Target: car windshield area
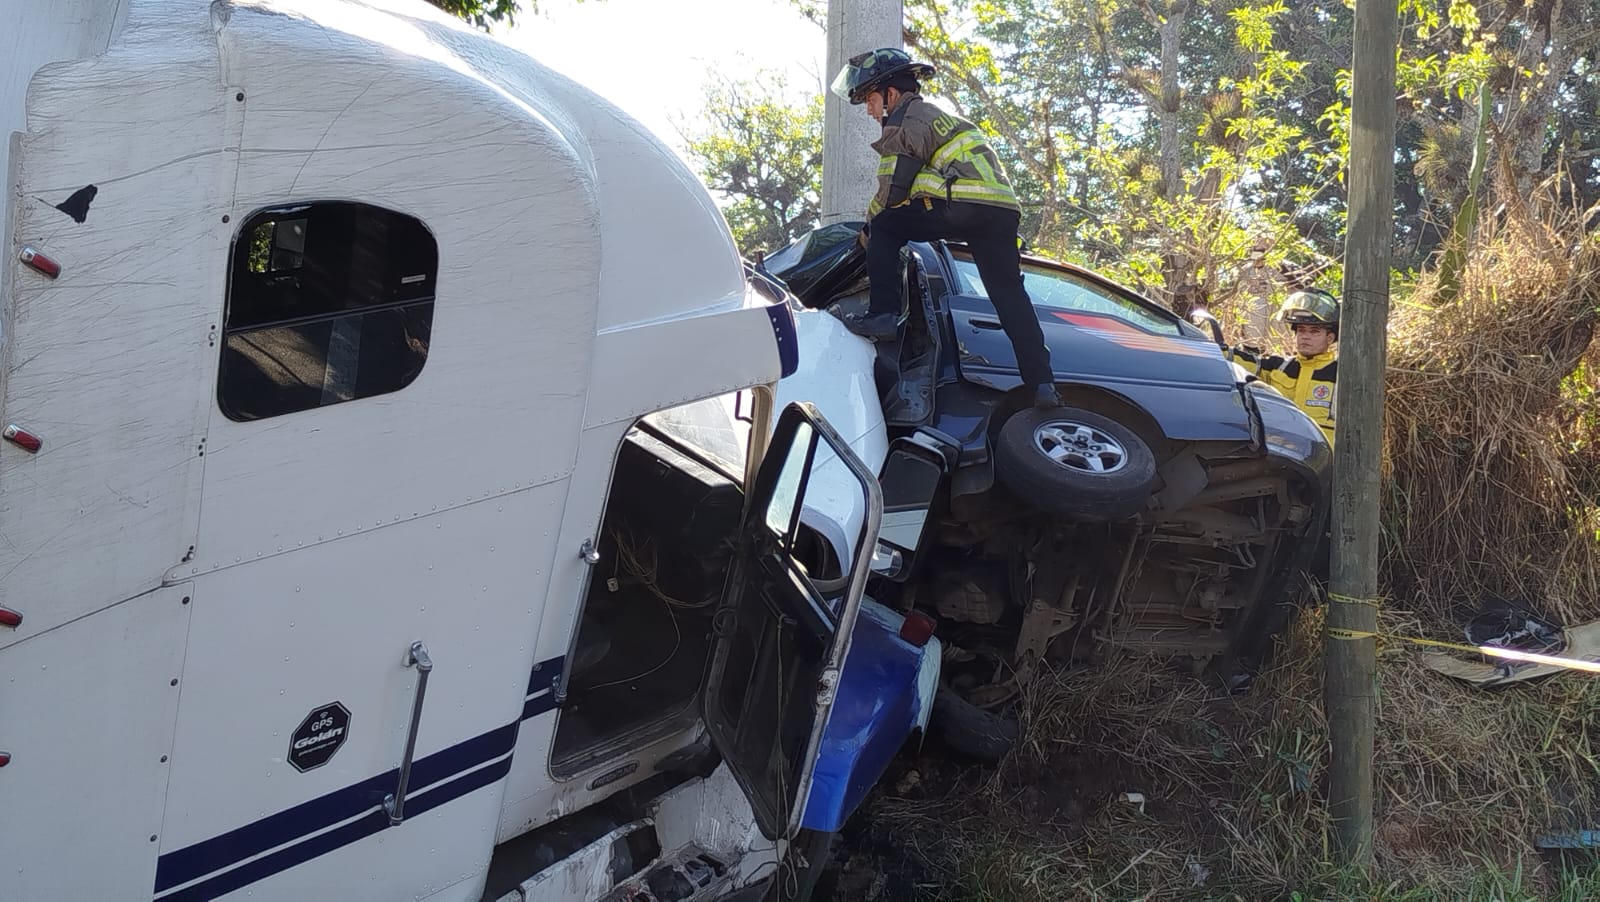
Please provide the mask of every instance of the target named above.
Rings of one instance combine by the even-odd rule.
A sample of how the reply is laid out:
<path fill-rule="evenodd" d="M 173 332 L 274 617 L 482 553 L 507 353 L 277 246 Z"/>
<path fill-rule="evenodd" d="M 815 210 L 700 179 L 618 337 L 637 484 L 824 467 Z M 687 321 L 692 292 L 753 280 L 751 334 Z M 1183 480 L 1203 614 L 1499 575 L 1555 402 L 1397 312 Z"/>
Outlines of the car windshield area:
<path fill-rule="evenodd" d="M 1112 316 L 1153 332 L 1176 336 L 1184 334 L 1179 323 L 1130 299 L 1114 293 L 1105 287 L 1071 273 L 1024 262 L 1022 268 L 1025 288 L 1036 307 Z M 957 284 L 956 293 L 988 300 L 988 295 L 972 258 L 953 251 L 951 255 Z"/>
<path fill-rule="evenodd" d="M 837 223 L 813 231 L 765 257 L 764 266 L 769 273 L 781 273 L 813 262 L 820 257 L 836 249 L 846 242 L 854 242 L 860 227 L 859 223 Z"/>

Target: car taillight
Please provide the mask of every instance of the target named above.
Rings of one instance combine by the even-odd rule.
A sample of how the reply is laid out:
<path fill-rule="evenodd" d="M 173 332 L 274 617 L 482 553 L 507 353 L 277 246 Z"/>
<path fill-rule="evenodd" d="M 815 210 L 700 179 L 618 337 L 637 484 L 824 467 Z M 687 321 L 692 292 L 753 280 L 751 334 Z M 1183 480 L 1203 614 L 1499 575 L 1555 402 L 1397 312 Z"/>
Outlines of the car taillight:
<path fill-rule="evenodd" d="M 930 617 L 919 612 L 912 612 L 907 614 L 898 633 L 902 639 L 918 647 L 924 647 L 934 634 L 936 627 L 936 622 Z"/>

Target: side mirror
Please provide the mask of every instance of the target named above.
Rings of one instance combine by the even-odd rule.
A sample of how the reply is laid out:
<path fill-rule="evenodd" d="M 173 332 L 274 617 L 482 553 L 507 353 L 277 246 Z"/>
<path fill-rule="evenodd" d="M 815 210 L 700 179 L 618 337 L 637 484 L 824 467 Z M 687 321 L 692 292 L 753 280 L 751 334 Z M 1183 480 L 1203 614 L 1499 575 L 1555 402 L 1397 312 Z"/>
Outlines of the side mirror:
<path fill-rule="evenodd" d="M 896 441 L 891 449 L 879 479 L 884 505 L 878 543 L 873 562 L 873 571 L 884 578 L 903 582 L 909 578 L 928 537 L 927 521 L 947 472 L 946 456 L 927 437 L 919 434 Z"/>
<path fill-rule="evenodd" d="M 1194 325 L 1207 329 L 1211 334 L 1213 339 L 1219 346 L 1227 347 L 1219 321 L 1206 308 L 1197 306 L 1192 309 L 1188 317 Z"/>

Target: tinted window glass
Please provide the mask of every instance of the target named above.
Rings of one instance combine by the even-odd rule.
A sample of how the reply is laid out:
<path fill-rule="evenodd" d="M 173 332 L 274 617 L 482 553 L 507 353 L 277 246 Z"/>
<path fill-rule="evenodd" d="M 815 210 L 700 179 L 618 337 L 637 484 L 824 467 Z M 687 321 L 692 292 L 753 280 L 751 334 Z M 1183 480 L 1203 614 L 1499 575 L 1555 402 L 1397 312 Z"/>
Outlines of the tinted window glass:
<path fill-rule="evenodd" d="M 1035 306 L 1059 310 L 1078 311 L 1113 316 L 1151 331 L 1172 335 L 1183 335 L 1181 326 L 1175 321 L 1132 300 L 1118 295 L 1099 285 L 1070 273 L 1041 266 L 1023 263 L 1024 284 Z M 958 294 L 988 299 L 988 294 L 979 277 L 976 265 L 969 258 L 953 256 Z"/>
<path fill-rule="evenodd" d="M 254 420 L 396 391 L 415 380 L 426 359 L 430 339 L 438 255 L 434 237 L 413 217 L 362 204 L 332 202 L 264 210 L 250 217 L 234 243 L 218 390 L 219 407 L 232 420 Z"/>

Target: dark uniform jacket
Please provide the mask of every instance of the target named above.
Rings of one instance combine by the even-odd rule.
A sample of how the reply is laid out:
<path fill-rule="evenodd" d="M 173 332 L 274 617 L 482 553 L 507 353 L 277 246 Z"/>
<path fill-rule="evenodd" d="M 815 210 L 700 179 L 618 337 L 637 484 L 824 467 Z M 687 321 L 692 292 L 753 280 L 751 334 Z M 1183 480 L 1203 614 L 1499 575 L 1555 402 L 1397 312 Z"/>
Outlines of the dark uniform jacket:
<path fill-rule="evenodd" d="M 868 218 L 889 207 L 922 197 L 989 204 L 1019 210 L 1016 195 L 984 133 L 969 122 L 945 111 L 915 93 L 908 93 L 886 119 L 880 139 L 871 146 L 880 153 L 879 188 L 869 205 Z"/>

